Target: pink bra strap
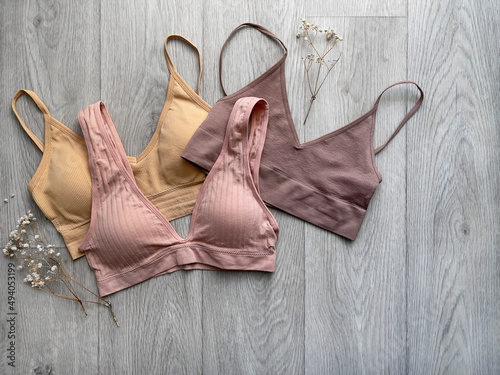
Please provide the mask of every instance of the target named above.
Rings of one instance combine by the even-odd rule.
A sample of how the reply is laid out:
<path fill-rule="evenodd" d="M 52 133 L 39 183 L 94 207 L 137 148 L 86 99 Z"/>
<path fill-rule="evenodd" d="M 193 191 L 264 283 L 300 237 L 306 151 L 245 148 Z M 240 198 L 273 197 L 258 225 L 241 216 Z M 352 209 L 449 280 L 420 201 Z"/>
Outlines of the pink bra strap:
<path fill-rule="evenodd" d="M 245 26 L 251 27 L 268 36 L 277 40 L 281 45 L 285 51 L 284 55 L 287 55 L 288 50 L 284 43 L 274 34 L 265 28 L 259 25 L 252 23 L 243 23 L 235 28 L 229 35 L 222 47 L 220 55 L 219 66 L 219 78 L 221 87 L 225 95 L 227 95 L 222 80 L 222 55 L 225 48 L 228 42 L 233 35 L 241 28 Z"/>
<path fill-rule="evenodd" d="M 248 172 L 253 182 L 258 193 L 259 193 L 259 174 L 260 162 L 264 146 L 267 130 L 269 115 L 269 106 L 266 100 L 262 98 L 252 97 L 243 97 L 238 99 L 234 105 L 227 123 L 223 146 L 221 154 L 226 153 L 232 157 L 237 153 L 241 153 L 244 160 L 244 168 L 248 168 Z"/>
<path fill-rule="evenodd" d="M 373 108 L 377 110 L 380 100 L 383 94 L 388 90 L 393 87 L 397 85 L 404 84 L 412 84 L 416 86 L 420 93 L 420 97 L 416 103 L 406 115 L 402 121 L 394 132 L 386 142 L 382 145 L 376 148 L 374 152 L 376 154 L 382 150 L 399 132 L 408 120 L 417 112 L 420 107 L 422 103 L 424 98 L 424 94 L 422 90 L 415 82 L 409 81 L 402 81 L 391 85 L 388 87 L 381 93 L 377 99 Z"/>
<path fill-rule="evenodd" d="M 196 93 L 199 95 L 200 93 L 200 86 L 203 68 L 202 59 L 201 53 L 195 45 L 186 38 L 180 35 L 172 34 L 167 37 L 165 41 L 164 48 L 165 57 L 166 59 L 168 68 L 170 72 L 175 71 L 176 73 L 176 69 L 174 65 L 171 60 L 167 47 L 168 42 L 172 39 L 178 39 L 183 41 L 192 47 L 198 53 L 200 70 L 197 85 Z"/>
<path fill-rule="evenodd" d="M 44 145 L 42 141 L 31 131 L 22 119 L 19 114 L 16 107 L 17 100 L 22 96 L 26 94 L 33 100 L 44 116 L 50 116 L 50 112 L 42 101 L 38 97 L 33 91 L 23 89 L 18 91 L 15 95 L 12 100 L 12 109 L 20 124 L 28 135 L 42 152 L 44 151 Z"/>

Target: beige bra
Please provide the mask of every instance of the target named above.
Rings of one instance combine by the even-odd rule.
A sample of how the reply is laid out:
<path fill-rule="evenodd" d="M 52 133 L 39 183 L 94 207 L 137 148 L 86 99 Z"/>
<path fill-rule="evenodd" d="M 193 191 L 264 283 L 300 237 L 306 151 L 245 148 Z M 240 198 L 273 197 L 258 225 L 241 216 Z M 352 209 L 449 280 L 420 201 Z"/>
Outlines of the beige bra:
<path fill-rule="evenodd" d="M 165 42 L 165 55 L 168 68 L 171 74 L 165 103 L 159 119 L 155 133 L 144 151 L 137 157 L 128 157 L 135 180 L 140 190 L 169 221 L 192 213 L 195 202 L 205 177 L 201 170 L 179 157 L 192 135 L 206 117 L 211 108 L 199 95 L 202 67 L 201 54 L 191 42 L 179 35 L 170 35 Z M 28 190 L 41 210 L 61 234 L 73 259 L 85 255 L 77 249 L 88 231 L 91 214 L 91 180 L 88 154 L 84 139 L 66 126 L 52 117 L 43 102 L 31 90 L 20 90 L 12 99 L 12 108 L 22 127 L 43 153 L 41 162 L 28 186 Z M 198 51 L 200 70 L 196 92 L 191 89 L 174 67 L 167 50 L 168 41 L 174 38 L 182 40 Z M 24 94 L 30 95 L 44 116 L 45 126 L 45 138 L 44 143 L 26 126 L 16 109 L 16 102 Z"/>

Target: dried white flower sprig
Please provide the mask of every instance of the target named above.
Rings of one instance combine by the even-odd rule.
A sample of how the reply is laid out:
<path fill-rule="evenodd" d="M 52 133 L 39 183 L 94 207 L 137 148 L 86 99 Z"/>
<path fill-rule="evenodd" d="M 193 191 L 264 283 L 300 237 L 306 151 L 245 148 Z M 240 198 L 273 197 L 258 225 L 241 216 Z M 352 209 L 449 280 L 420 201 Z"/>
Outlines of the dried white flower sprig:
<path fill-rule="evenodd" d="M 27 270 L 28 272 L 23 280 L 24 283 L 30 285 L 34 288 L 65 299 L 78 302 L 87 316 L 84 303 L 92 303 L 102 305 L 108 308 L 117 326 L 119 325 L 110 303 L 75 280 L 68 271 L 61 258 L 61 254 L 54 250 L 54 245 L 45 243 L 38 228 L 34 223 L 37 220 L 29 210 L 28 213 L 18 220 L 16 229 L 10 233 L 9 240 L 3 249 L 4 256 L 19 259 L 20 263 L 17 267 L 18 270 Z M 77 292 L 77 287 L 81 287 L 87 292 L 99 299 L 95 301 L 80 298 Z M 60 294 L 55 291 L 56 284 L 62 284 L 68 291 L 70 295 Z"/>
<path fill-rule="evenodd" d="M 309 107 L 303 124 L 305 125 L 313 103 L 330 72 L 341 58 L 342 53 L 341 51 L 336 59 L 328 59 L 327 55 L 343 40 L 341 36 L 337 35 L 332 28 L 320 27 L 319 26 L 308 22 L 304 19 L 302 19 L 297 31 L 296 38 L 305 40 L 312 49 L 314 53 L 309 53 L 307 56 L 302 58 L 306 73 L 308 86 L 311 96 Z M 322 48 L 317 44 L 321 39 L 325 42 Z M 317 70 L 315 79 L 310 77 Z M 326 69 L 322 76 L 321 73 L 323 66 Z M 314 65 L 317 69 L 311 69 Z M 314 85 L 311 83 L 314 79 Z"/>

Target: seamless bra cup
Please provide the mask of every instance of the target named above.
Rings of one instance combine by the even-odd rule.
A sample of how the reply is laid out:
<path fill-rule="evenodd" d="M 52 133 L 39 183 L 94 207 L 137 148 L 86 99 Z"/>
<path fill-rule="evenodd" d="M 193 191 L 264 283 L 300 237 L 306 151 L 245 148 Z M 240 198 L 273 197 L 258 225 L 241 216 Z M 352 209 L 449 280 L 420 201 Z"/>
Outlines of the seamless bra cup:
<path fill-rule="evenodd" d="M 92 213 L 90 229 L 79 249 L 86 251 L 88 263 L 95 272 L 100 295 L 105 296 L 154 277 L 181 269 L 238 270 L 275 271 L 275 245 L 278 235 L 278 225 L 259 196 L 258 175 L 261 154 L 265 139 L 268 117 L 268 107 L 266 101 L 255 98 L 242 98 L 236 102 L 230 115 L 222 149 L 198 196 L 192 217 L 188 236 L 184 240 L 179 236 L 167 219 L 140 190 L 136 183 L 128 160 L 110 117 L 102 101 L 90 106 L 81 111 L 78 116 L 89 151 L 89 162 L 92 178 Z"/>
<path fill-rule="evenodd" d="M 78 249 L 88 231 L 91 214 L 91 180 L 88 162 L 88 154 L 84 139 L 60 122 L 52 118 L 47 108 L 34 92 L 27 90 L 20 90 L 14 97 L 12 103 L 13 110 L 23 128 L 43 153 L 42 160 L 34 176 L 28 185 L 28 190 L 41 210 L 61 234 L 71 255 L 75 259 L 83 255 Z M 154 134 L 146 149 L 137 157 L 128 157 L 137 185 L 153 204 L 170 220 L 190 214 L 206 174 L 191 164 L 181 159 L 180 154 L 196 129 L 206 117 L 211 107 L 198 96 L 202 69 L 201 55 L 198 53 L 200 60 L 200 73 L 196 93 L 191 89 L 175 69 L 168 54 L 167 43 L 173 38 L 183 40 L 198 51 L 196 47 L 186 39 L 178 35 L 170 35 L 165 42 L 165 57 L 171 74 L 165 103 Z M 44 116 L 45 126 L 45 142 L 40 141 L 26 125 L 16 111 L 16 102 L 24 94 L 30 95 Z"/>
<path fill-rule="evenodd" d="M 285 81 L 285 63 L 287 51 L 283 43 L 273 34 L 261 26 L 247 23 L 239 26 L 230 34 L 228 40 L 241 26 L 249 26 L 280 42 L 285 52 L 282 58 L 273 66 L 259 77 L 238 91 L 219 100 L 214 106 L 208 116 L 195 133 L 182 154 L 183 158 L 209 171 L 212 167 L 222 146 L 225 128 L 221 125 L 228 119 L 232 106 L 240 97 L 249 96 L 263 97 L 270 105 L 268 137 L 262 155 L 262 162 L 260 170 L 261 196 L 266 203 L 325 229 L 343 236 L 352 240 L 356 238 L 372 196 L 382 178 L 375 165 L 375 155 L 387 145 L 419 108 L 423 100 L 423 92 L 415 83 L 407 81 L 395 84 L 409 83 L 416 86 L 420 93 L 420 97 L 393 134 L 385 144 L 375 149 L 373 145 L 373 137 L 376 113 L 382 93 L 368 112 L 356 120 L 339 129 L 310 142 L 300 143 L 295 130 L 288 102 Z M 222 66 L 222 52 L 221 50 L 220 71 Z"/>

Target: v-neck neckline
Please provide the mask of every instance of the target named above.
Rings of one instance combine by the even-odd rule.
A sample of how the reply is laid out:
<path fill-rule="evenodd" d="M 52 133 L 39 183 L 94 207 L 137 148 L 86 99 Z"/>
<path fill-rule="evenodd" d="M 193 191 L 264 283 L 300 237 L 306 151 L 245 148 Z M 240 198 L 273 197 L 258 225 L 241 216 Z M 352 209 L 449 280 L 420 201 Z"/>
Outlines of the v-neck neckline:
<path fill-rule="evenodd" d="M 281 68 L 279 76 L 282 101 L 286 117 L 294 143 L 293 147 L 296 149 L 304 149 L 310 146 L 338 135 L 346 131 L 355 125 L 363 121 L 372 115 L 376 107 L 373 107 L 365 113 L 356 119 L 341 127 L 312 140 L 301 143 L 298 136 L 292 116 L 287 93 L 286 85 L 285 66 L 287 54 L 284 54 L 280 60 L 254 80 L 235 92 L 220 99 L 220 101 L 232 100 L 235 97 L 239 98 L 247 91 L 261 83 L 275 71 Z"/>
<path fill-rule="evenodd" d="M 164 119 L 170 108 L 174 98 L 174 82 L 178 83 L 185 93 L 199 105 L 203 109 L 209 112 L 212 107 L 199 96 L 187 83 L 178 72 L 174 68 L 171 72 L 167 89 L 167 92 L 165 101 L 153 135 L 144 150 L 137 156 L 127 156 L 129 163 L 135 165 L 144 159 L 149 153 L 156 143 L 160 135 Z M 56 126 L 60 130 L 80 143 L 85 144 L 85 139 L 60 121 L 48 114 L 45 118 L 46 125 L 50 121 L 52 125 Z"/>
<path fill-rule="evenodd" d="M 119 152 L 124 153 L 123 145 L 105 105 L 102 101 L 93 106 L 98 126 L 101 128 L 102 135 L 106 143 L 117 166 L 120 170 L 122 176 L 127 179 L 134 192 L 143 202 L 160 220 L 171 234 L 181 243 L 188 242 L 192 236 L 192 232 L 193 220 L 191 220 L 189 232 L 186 238 L 182 238 L 177 232 L 170 222 L 144 194 L 139 188 L 132 173 L 130 164 L 128 159 L 123 159 Z M 115 134 L 115 139 L 111 139 L 108 130 Z M 195 208 L 198 204 L 198 198 L 195 204 Z"/>

